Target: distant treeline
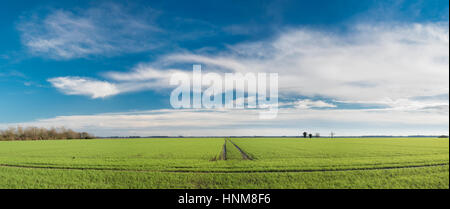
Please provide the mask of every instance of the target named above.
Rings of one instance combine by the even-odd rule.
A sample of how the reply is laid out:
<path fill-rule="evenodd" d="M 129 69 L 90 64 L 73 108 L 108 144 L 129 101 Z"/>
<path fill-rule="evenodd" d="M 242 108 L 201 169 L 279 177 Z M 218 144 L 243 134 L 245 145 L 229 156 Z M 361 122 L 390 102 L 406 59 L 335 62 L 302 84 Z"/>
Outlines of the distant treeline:
<path fill-rule="evenodd" d="M 5 130 L 0 130 L 0 141 L 6 141 L 29 140 L 46 140 L 69 139 L 91 139 L 95 137 L 85 132 L 76 132 L 70 129 L 63 128 L 65 127 L 45 129 L 47 128 L 29 127 L 25 128 L 18 126 L 20 127 L 12 128 L 12 127 Z"/>

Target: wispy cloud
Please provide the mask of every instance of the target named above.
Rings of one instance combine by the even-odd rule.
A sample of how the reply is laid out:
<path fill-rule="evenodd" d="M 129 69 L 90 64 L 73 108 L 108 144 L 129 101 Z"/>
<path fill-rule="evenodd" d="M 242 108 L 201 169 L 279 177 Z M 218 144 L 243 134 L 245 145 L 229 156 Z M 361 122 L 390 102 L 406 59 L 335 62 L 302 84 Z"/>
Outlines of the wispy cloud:
<path fill-rule="evenodd" d="M 152 63 L 139 64 L 128 72 L 108 72 L 104 74 L 105 78 L 117 87 L 119 91 L 111 92 L 111 95 L 133 91 L 139 91 L 149 89 L 171 88 L 168 81 L 171 73 L 187 70 L 174 67 L 181 63 L 185 64 L 202 63 L 208 71 L 229 72 L 275 72 L 279 74 L 279 89 L 280 95 L 299 95 L 313 98 L 317 96 L 346 103 L 386 104 L 392 107 L 402 107 L 405 103 L 392 101 L 408 101 L 416 97 L 448 94 L 449 42 L 448 22 L 439 24 L 418 24 L 379 26 L 369 26 L 359 25 L 355 27 L 354 31 L 344 34 L 332 34 L 306 29 L 289 30 L 282 33 L 275 39 L 229 46 L 229 50 L 214 55 L 185 53 L 179 54 L 169 54 Z M 326 105 L 319 102 L 303 101 L 308 103 L 302 107 Z M 414 101 L 418 103 L 423 101 Z"/>
<path fill-rule="evenodd" d="M 53 78 L 48 80 L 53 86 L 61 91 L 66 94 L 71 95 L 85 95 L 95 99 L 96 98 L 102 98 L 120 93 L 120 91 L 117 86 L 111 83 L 105 81 L 101 81 L 88 78 L 74 77 L 59 77 Z"/>
<path fill-rule="evenodd" d="M 296 102 L 295 103 L 295 107 L 301 109 L 322 108 L 333 108 L 337 107 L 336 105 L 319 100 L 314 101 L 309 99 L 304 99 L 306 100 L 300 100 Z"/>
<path fill-rule="evenodd" d="M 127 72 L 113 72 L 115 71 L 104 73 L 104 76 L 110 79 L 117 81 L 149 81 L 162 80 L 167 82 L 161 85 L 167 86 L 169 84 L 169 80 L 170 76 L 174 73 L 181 72 L 180 70 L 172 69 L 167 69 L 163 70 L 155 68 L 148 64 L 142 63 L 134 67 L 131 71 Z"/>
<path fill-rule="evenodd" d="M 436 109 L 443 109 L 442 113 L 448 113 L 449 101 L 447 97 L 447 99 L 439 98 L 432 99 L 430 98 L 426 99 L 410 98 L 406 99 L 402 98 L 398 99 L 394 99 L 386 98 L 386 99 L 375 101 L 346 101 L 343 103 L 364 104 L 381 105 L 385 107 L 384 109 L 407 111 L 427 110 Z"/>
<path fill-rule="evenodd" d="M 262 27 L 257 26 L 248 24 L 249 25 L 240 25 L 234 24 L 236 25 L 230 25 L 223 28 L 224 31 L 233 35 L 247 35 L 256 34 L 262 31 Z"/>
<path fill-rule="evenodd" d="M 138 13 L 130 11 L 127 8 L 120 5 L 109 3 L 99 5 L 101 6 L 80 10 L 64 10 L 62 9 L 52 10 L 47 14 L 42 16 L 36 13 L 22 18 L 18 26 L 21 33 L 22 42 L 34 55 L 60 59 L 66 59 L 79 58 L 91 56 L 106 56 L 145 51 L 156 47 L 160 44 L 160 40 L 153 39 L 162 31 L 154 23 L 154 18 L 157 12 L 148 8 L 143 12 Z"/>
<path fill-rule="evenodd" d="M 448 131 L 448 97 L 439 96 L 449 94 L 448 80 L 449 72 L 449 38 L 448 23 L 441 24 L 421 24 L 378 26 L 358 26 L 352 32 L 344 34 L 333 34 L 305 29 L 287 30 L 274 39 L 231 46 L 229 50 L 214 54 L 195 54 L 191 53 L 169 54 L 151 63 L 143 63 L 126 72 L 106 72 L 102 75 L 106 81 L 86 80 L 101 85 L 114 87 L 101 88 L 90 86 L 85 86 L 83 81 L 78 85 L 53 85 L 68 94 L 86 95 L 95 98 L 114 95 L 126 92 L 172 88 L 167 80 L 172 72 L 188 71 L 175 66 L 197 63 L 205 65 L 205 71 L 226 72 L 275 72 L 279 74 L 279 86 L 280 98 L 310 98 L 291 102 L 289 107 L 284 107 L 280 109 L 276 120 L 262 121 L 256 119 L 257 111 L 247 110 L 242 111 L 217 109 L 205 111 L 183 110 L 164 110 L 136 113 L 81 116 L 67 116 L 37 121 L 31 124 L 49 125 L 60 124 L 79 124 L 75 128 L 91 130 L 96 133 L 106 135 L 265 135 L 295 135 L 299 127 L 319 129 L 318 132 L 326 133 L 332 129 L 343 134 L 436 134 Z M 369 108 L 340 110 L 339 105 L 344 103 L 353 104 L 368 104 Z M 209 132 L 202 129 L 206 123 L 210 127 Z M 384 108 L 370 109 L 373 105 L 380 105 Z"/>
<path fill-rule="evenodd" d="M 318 96 L 343 101 L 364 101 L 368 102 L 405 99 L 424 96 L 448 94 L 449 56 L 449 38 L 448 23 L 433 24 L 381 25 L 377 26 L 359 25 L 355 27 L 353 31 L 342 34 L 335 34 L 307 29 L 298 29 L 286 31 L 273 40 L 241 44 L 230 46 L 230 51 L 217 55 L 206 55 L 184 54 L 170 55 L 165 58 L 171 62 L 193 63 L 203 63 L 207 65 L 231 70 L 235 72 L 276 72 L 280 76 L 280 95 L 300 95 L 310 97 Z"/>
<path fill-rule="evenodd" d="M 154 68 L 145 64 L 139 64 L 130 71 L 125 73 L 123 72 L 114 72 L 114 71 L 103 73 L 104 77 L 109 80 L 100 80 L 91 78 L 71 76 L 51 78 L 47 80 L 56 88 L 65 94 L 70 95 L 79 95 L 88 96 L 95 99 L 108 97 L 123 93 L 134 92 L 152 89 L 150 90 L 168 89 L 172 87 L 168 85 L 171 74 L 183 71 L 172 69 L 162 70 Z"/>
<path fill-rule="evenodd" d="M 77 130 L 89 131 L 97 135 L 103 136 L 120 135 L 124 136 L 131 135 L 169 135 L 173 136 L 182 135 L 186 136 L 205 135 L 225 136 L 234 135 L 298 135 L 302 129 L 321 133 L 325 135 L 331 131 L 335 131 L 340 135 L 387 134 L 409 135 L 416 134 L 448 134 L 448 115 L 442 114 L 438 110 L 407 112 L 409 111 L 371 109 L 365 110 L 311 109 L 285 108 L 287 109 L 280 109 L 276 120 L 258 120 L 258 111 L 249 109 L 237 110 L 191 110 L 184 109 L 178 110 L 173 109 L 109 114 L 62 116 L 25 123 L 0 124 L 0 128 L 19 125 L 26 126 L 55 127 L 64 126 Z M 208 129 L 204 130 L 207 123 Z"/>
<path fill-rule="evenodd" d="M 14 70 L 8 70 L 10 71 L 0 72 L 0 77 L 12 77 L 27 78 L 27 76 L 21 72 Z"/>

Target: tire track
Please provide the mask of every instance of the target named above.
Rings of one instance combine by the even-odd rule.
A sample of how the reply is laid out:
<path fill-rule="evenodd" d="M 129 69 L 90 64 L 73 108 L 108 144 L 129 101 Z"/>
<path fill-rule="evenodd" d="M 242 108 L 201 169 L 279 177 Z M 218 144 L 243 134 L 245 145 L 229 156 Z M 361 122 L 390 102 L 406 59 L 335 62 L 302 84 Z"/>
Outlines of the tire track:
<path fill-rule="evenodd" d="M 79 170 L 84 171 L 88 170 L 97 171 L 105 171 L 128 172 L 150 172 L 173 173 L 299 173 L 322 172 L 331 172 L 354 171 L 377 170 L 405 169 L 412 168 L 439 167 L 440 166 L 449 166 L 449 163 L 441 163 L 439 164 L 421 165 L 399 166 L 380 167 L 364 168 L 356 168 L 334 169 L 314 169 L 292 170 L 284 170 L 280 169 L 274 170 L 252 170 L 244 171 L 246 170 L 238 171 L 213 171 L 191 170 L 141 170 L 125 169 L 103 168 L 87 168 L 65 167 L 42 167 L 38 166 L 16 165 L 0 164 L 0 167 L 22 168 L 35 169 L 43 169 L 66 170 Z"/>
<path fill-rule="evenodd" d="M 248 155 L 241 149 L 232 141 L 228 138 L 227 140 L 237 148 L 241 154 L 243 159 L 246 160 L 253 160 L 252 157 L 251 157 Z"/>
<path fill-rule="evenodd" d="M 220 152 L 218 156 L 214 156 L 211 160 L 212 161 L 223 160 L 227 160 L 227 154 L 226 139 L 225 139 L 224 143 Z"/>
<path fill-rule="evenodd" d="M 220 160 L 227 160 L 227 153 L 226 142 L 226 138 L 224 141 L 222 152 L 222 159 Z"/>

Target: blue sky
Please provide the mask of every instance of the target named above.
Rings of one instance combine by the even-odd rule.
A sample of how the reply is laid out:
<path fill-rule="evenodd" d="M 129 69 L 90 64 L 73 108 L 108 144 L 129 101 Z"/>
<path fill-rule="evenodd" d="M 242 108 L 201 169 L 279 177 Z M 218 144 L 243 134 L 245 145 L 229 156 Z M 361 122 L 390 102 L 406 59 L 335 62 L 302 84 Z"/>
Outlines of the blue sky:
<path fill-rule="evenodd" d="M 387 134 L 399 135 L 418 134 L 448 134 L 448 64 L 448 47 L 449 1 L 361 1 L 355 0 L 325 1 L 135 1 L 27 1 L 17 0 L 0 8 L 0 93 L 0 128 L 19 125 L 28 126 L 64 126 L 78 130 L 86 130 L 98 135 L 294 135 L 305 129 L 325 135 L 331 131 L 344 135 Z M 171 69 L 190 71 L 193 64 L 202 64 L 205 71 L 236 70 L 226 68 L 235 63 L 252 72 L 278 72 L 280 77 L 280 102 L 283 107 L 277 119 L 261 122 L 252 111 L 222 111 L 173 110 L 168 102 L 171 89 L 163 78 L 136 79 L 137 73 L 166 73 Z"/>

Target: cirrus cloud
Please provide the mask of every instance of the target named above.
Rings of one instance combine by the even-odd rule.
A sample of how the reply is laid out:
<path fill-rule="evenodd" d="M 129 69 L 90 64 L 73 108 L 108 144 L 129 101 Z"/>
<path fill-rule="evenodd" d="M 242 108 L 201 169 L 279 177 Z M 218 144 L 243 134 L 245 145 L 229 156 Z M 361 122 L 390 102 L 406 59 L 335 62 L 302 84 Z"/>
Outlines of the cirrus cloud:
<path fill-rule="evenodd" d="M 120 93 L 120 89 L 118 89 L 116 85 L 105 81 L 101 81 L 88 78 L 77 77 L 73 77 L 67 76 L 69 77 L 62 77 L 52 78 L 48 80 L 54 87 L 66 94 L 71 95 L 82 95 L 89 96 L 92 98 L 103 98 Z"/>
<path fill-rule="evenodd" d="M 163 31 L 153 22 L 157 12 L 149 8 L 144 12 L 137 13 L 119 5 L 111 3 L 105 3 L 95 7 L 81 10 L 67 10 L 61 9 L 51 10 L 46 16 L 41 16 L 36 13 L 27 16 L 23 16 L 18 26 L 23 44 L 35 55 L 57 59 L 65 59 L 82 58 L 92 56 L 108 56 L 126 53 L 131 53 L 140 52 L 152 49 L 159 46 L 161 43 L 154 38 Z"/>
<path fill-rule="evenodd" d="M 229 50 L 215 55 L 186 53 L 165 55 L 155 62 L 139 64 L 130 71 L 126 72 L 108 72 L 103 75 L 120 90 L 110 93 L 111 95 L 133 91 L 161 89 L 170 89 L 169 80 L 171 73 L 184 71 L 173 66 L 182 63 L 187 64 L 200 63 L 207 66 L 207 70 L 219 72 L 237 72 L 241 73 L 254 72 L 275 72 L 279 74 L 279 91 L 281 96 L 299 95 L 313 98 L 317 96 L 348 103 L 387 104 L 391 106 L 405 106 L 404 102 L 389 102 L 393 101 L 411 101 L 418 97 L 440 95 L 448 95 L 449 41 L 448 23 L 389 25 L 377 26 L 357 25 L 352 32 L 344 34 L 333 34 L 307 29 L 292 29 L 282 33 L 275 39 L 229 46 Z M 422 101 L 414 101 L 416 106 L 420 106 Z"/>
<path fill-rule="evenodd" d="M 65 93 L 91 96 L 93 98 L 102 98 L 94 95 L 106 95 L 111 96 L 127 92 L 172 88 L 168 81 L 171 72 L 180 72 L 185 70 L 175 67 L 181 64 L 204 64 L 206 71 L 247 73 L 270 72 L 279 73 L 279 91 L 281 100 L 286 99 L 291 102 L 295 98 L 309 98 L 290 103 L 290 107 L 280 109 L 277 119 L 267 122 L 262 122 L 251 117 L 255 112 L 224 111 L 218 109 L 206 112 L 184 111 L 167 111 L 163 114 L 155 113 L 120 117 L 124 119 L 132 118 L 129 125 L 120 124 L 136 132 L 126 132 L 124 128 L 121 133 L 135 135 L 209 135 L 201 129 L 206 124 L 211 125 L 210 135 L 226 134 L 235 131 L 236 135 L 249 135 L 270 129 L 274 135 L 286 133 L 296 133 L 298 127 L 283 128 L 294 124 L 324 130 L 344 124 L 348 127 L 363 129 L 368 133 L 392 132 L 410 134 L 435 134 L 448 132 L 449 56 L 449 38 L 448 23 L 431 24 L 420 24 L 368 26 L 355 26 L 354 31 L 344 34 L 333 34 L 304 28 L 287 30 L 274 39 L 229 46 L 229 50 L 213 54 L 174 53 L 162 57 L 154 62 L 139 64 L 130 71 L 121 72 L 116 71 L 103 74 L 108 83 L 112 84 L 118 89 L 105 94 L 103 90 L 92 88 L 90 93 L 78 89 L 84 87 L 73 85 L 74 90 L 66 91 L 60 86 Z M 341 104 L 377 106 L 382 107 L 374 109 L 368 108 L 340 109 Z M 98 120 L 101 125 L 98 130 L 107 125 L 108 116 L 101 115 Z M 359 134 L 356 130 L 335 129 L 342 133 Z M 112 133 L 118 125 L 111 125 L 112 128 L 104 128 Z M 189 121 L 189 124 L 180 124 L 173 121 Z M 86 119 L 92 116 L 80 117 L 85 121 L 95 121 Z M 246 128 L 238 130 L 239 125 Z M 194 117 L 197 125 L 193 125 Z"/>

